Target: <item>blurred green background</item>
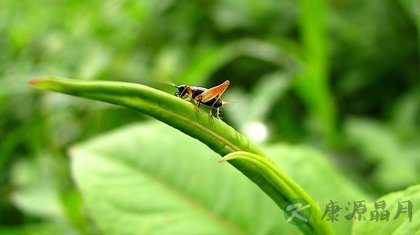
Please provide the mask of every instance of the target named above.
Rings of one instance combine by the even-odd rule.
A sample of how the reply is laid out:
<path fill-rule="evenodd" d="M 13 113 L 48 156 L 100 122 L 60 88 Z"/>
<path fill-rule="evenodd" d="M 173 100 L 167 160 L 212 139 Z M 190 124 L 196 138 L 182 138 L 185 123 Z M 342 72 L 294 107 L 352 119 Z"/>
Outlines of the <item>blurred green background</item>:
<path fill-rule="evenodd" d="M 33 234 L 89 234 L 98 232 L 83 207 L 81 196 L 71 177 L 67 150 L 69 146 L 130 123 L 145 121 L 148 117 L 123 108 L 33 89 L 25 85 L 32 76 L 54 75 L 84 80 L 115 80 L 146 84 L 173 94 L 174 88 L 157 81 L 172 81 L 176 83 L 211 87 L 228 79 L 232 82 L 223 99 L 233 102 L 222 109 L 223 120 L 260 144 L 279 142 L 312 146 L 327 154 L 338 169 L 374 197 L 420 182 L 420 88 L 419 52 L 420 2 L 407 0 L 337 1 L 215 0 L 107 1 L 51 0 L 29 1 L 1 0 L 0 8 L 0 233 L 21 234 L 25 232 Z"/>

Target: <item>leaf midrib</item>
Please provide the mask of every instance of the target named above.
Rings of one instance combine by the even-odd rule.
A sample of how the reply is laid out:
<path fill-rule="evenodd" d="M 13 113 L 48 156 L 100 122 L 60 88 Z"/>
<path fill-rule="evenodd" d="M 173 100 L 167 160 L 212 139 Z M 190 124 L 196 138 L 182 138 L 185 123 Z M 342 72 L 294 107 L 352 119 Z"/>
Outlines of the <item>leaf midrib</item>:
<path fill-rule="evenodd" d="M 98 155 L 96 152 L 91 154 L 96 155 L 101 158 L 104 157 L 111 161 L 115 162 L 122 165 L 127 168 L 143 176 L 148 178 L 165 189 L 171 192 L 176 196 L 187 203 L 192 209 L 200 211 L 210 219 L 214 221 L 221 226 L 225 228 L 233 234 L 240 235 L 252 235 L 244 231 L 239 227 L 210 210 L 198 201 L 182 191 L 156 176 L 149 172 L 143 168 L 135 164 L 133 164 L 126 160 L 118 159 L 111 157 L 108 155 Z M 91 151 L 86 151 L 87 155 Z M 83 195 L 83 191 L 81 190 L 81 191 Z"/>
<path fill-rule="evenodd" d="M 195 127 L 213 137 L 232 149 L 232 150 L 236 151 L 240 151 L 242 149 L 226 139 L 202 125 L 199 124 L 199 122 L 192 121 L 192 120 L 180 115 L 176 113 L 160 107 L 159 105 L 150 105 L 146 104 L 145 106 L 148 106 L 154 109 L 160 110 L 159 111 L 159 112 L 167 114 L 167 116 L 171 116 L 175 118 L 179 119 Z M 191 105 L 193 109 L 194 108 L 193 104 L 189 102 L 184 100 L 185 103 L 186 101 L 190 107 Z M 215 120 L 218 121 L 222 121 L 220 120 Z M 159 117 L 154 117 L 157 118 Z"/>

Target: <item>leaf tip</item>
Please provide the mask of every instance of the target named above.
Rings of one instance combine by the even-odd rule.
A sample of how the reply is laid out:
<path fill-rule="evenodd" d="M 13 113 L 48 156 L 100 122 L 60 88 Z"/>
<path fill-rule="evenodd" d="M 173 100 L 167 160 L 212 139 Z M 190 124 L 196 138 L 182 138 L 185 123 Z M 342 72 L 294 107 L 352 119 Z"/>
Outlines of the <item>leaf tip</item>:
<path fill-rule="evenodd" d="M 218 163 L 220 164 L 226 162 L 226 157 L 221 157 L 223 158 L 219 159 Z"/>
<path fill-rule="evenodd" d="M 45 80 L 45 77 L 33 77 L 35 78 L 31 78 L 28 82 L 28 85 L 33 86 L 35 86 L 44 80 Z"/>

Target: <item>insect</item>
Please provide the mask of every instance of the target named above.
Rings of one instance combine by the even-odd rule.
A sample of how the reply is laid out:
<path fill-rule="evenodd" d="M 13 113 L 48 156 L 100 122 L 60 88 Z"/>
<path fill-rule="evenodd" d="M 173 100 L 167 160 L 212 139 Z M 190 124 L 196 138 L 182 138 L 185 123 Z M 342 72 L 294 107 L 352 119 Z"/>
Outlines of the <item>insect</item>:
<path fill-rule="evenodd" d="M 210 116 L 213 118 L 212 111 L 213 108 L 216 108 L 216 118 L 220 120 L 220 108 L 225 102 L 221 100 L 221 97 L 226 90 L 230 84 L 229 79 L 219 85 L 211 88 L 206 88 L 194 86 L 183 85 L 175 86 L 178 90 L 173 94 L 176 96 L 182 98 L 187 94 L 186 102 L 187 101 L 193 100 L 197 106 L 196 107 L 197 112 L 199 113 L 198 109 L 201 104 L 205 105 L 209 107 Z"/>

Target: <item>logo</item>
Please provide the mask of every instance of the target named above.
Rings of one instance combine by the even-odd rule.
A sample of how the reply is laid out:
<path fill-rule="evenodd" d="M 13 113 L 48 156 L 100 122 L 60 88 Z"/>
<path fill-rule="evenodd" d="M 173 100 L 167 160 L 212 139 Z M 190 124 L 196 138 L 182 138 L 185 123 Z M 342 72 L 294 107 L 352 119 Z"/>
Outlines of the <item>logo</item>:
<path fill-rule="evenodd" d="M 284 215 L 287 222 L 293 225 L 298 225 L 296 226 L 302 225 L 307 223 L 311 217 L 312 213 L 312 211 L 311 207 L 309 203 L 303 199 L 297 198 L 296 198 L 287 202 L 283 210 L 284 211 Z"/>

